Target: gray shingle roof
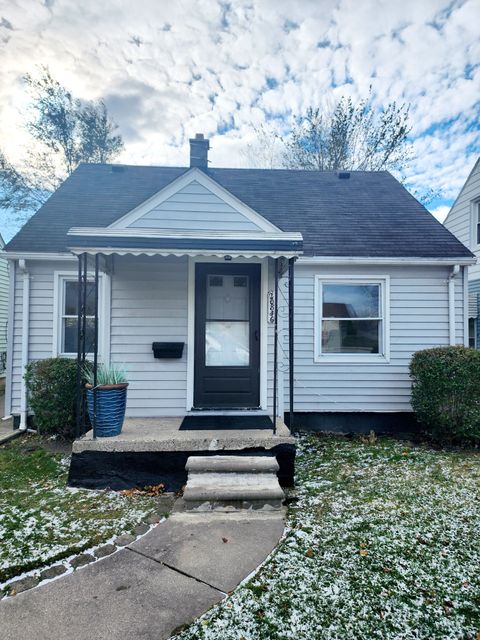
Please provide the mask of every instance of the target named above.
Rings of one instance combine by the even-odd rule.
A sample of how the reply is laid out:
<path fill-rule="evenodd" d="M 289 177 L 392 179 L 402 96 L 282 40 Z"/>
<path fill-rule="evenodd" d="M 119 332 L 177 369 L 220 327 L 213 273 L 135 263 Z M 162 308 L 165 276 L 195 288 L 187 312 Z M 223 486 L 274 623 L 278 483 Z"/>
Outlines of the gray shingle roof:
<path fill-rule="evenodd" d="M 471 252 L 444 227 L 388 172 L 350 172 L 350 179 L 339 179 L 338 173 L 290 170 L 229 169 L 218 168 L 205 171 L 208 175 L 246 204 L 284 231 L 303 233 L 305 255 L 330 256 L 407 257 L 471 257 Z M 165 167 L 125 166 L 122 171 L 112 170 L 112 165 L 82 164 L 61 186 L 8 244 L 6 249 L 12 251 L 65 251 L 71 243 L 66 234 L 72 226 L 108 226 L 184 173 L 189 168 Z"/>

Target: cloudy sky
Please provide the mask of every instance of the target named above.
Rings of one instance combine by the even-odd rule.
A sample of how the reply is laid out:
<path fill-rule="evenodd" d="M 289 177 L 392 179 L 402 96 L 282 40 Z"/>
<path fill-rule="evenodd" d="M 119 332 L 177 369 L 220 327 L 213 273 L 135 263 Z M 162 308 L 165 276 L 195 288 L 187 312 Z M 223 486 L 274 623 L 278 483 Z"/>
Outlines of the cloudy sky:
<path fill-rule="evenodd" d="M 103 97 L 123 136 L 126 148 L 119 161 L 138 164 L 187 164 L 189 136 L 201 131 L 210 137 L 212 166 L 245 166 L 245 147 L 252 142 L 252 126 L 267 122 L 281 130 L 291 116 L 304 112 L 309 105 L 330 104 L 339 96 L 365 97 L 371 84 L 377 106 L 393 100 L 411 103 L 412 143 L 417 158 L 407 170 L 412 184 L 441 190 L 442 194 L 429 208 L 442 219 L 480 153 L 480 0 L 231 0 L 104 0 L 0 0 L 0 144 L 13 161 L 21 157 L 29 141 L 22 127 L 28 104 L 22 77 L 40 64 L 48 65 L 53 75 L 82 99 Z"/>

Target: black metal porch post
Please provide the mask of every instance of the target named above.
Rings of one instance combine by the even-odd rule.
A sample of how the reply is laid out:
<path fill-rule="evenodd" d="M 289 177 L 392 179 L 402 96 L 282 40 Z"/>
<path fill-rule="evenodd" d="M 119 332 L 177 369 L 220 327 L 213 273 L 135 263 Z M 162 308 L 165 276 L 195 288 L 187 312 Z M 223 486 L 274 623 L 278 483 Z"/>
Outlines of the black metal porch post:
<path fill-rule="evenodd" d="M 98 365 L 98 311 L 99 293 L 98 289 L 99 285 L 99 254 L 95 254 L 95 265 L 94 300 L 94 345 L 93 358 L 94 360 L 93 365 L 94 369 L 93 404 L 93 439 L 96 439 L 97 408 L 97 387 Z"/>
<path fill-rule="evenodd" d="M 274 344 L 274 348 L 273 395 L 273 433 L 276 433 L 277 402 L 277 396 L 278 392 L 277 385 L 278 355 L 278 259 L 275 259 L 274 264 L 275 273 L 274 274 Z"/>
<path fill-rule="evenodd" d="M 294 272 L 295 258 L 290 258 L 289 261 L 289 338 L 289 428 L 292 433 L 294 430 Z"/>
<path fill-rule="evenodd" d="M 77 304 L 78 306 L 77 313 L 77 396 L 76 437 L 79 437 L 85 433 L 85 422 L 86 418 L 85 397 L 82 381 L 86 358 L 86 303 L 87 281 L 87 254 L 83 253 L 78 256 L 78 283 Z"/>
<path fill-rule="evenodd" d="M 82 319 L 83 298 L 82 294 L 83 290 L 82 284 L 83 268 L 82 270 L 83 254 L 78 254 L 78 273 L 77 284 L 78 288 L 77 311 L 77 368 L 76 391 L 76 429 L 75 434 L 76 438 L 80 437 L 82 418 L 82 401 L 83 397 L 82 380 L 82 351 L 81 347 L 82 333 L 82 329 L 81 325 Z"/>

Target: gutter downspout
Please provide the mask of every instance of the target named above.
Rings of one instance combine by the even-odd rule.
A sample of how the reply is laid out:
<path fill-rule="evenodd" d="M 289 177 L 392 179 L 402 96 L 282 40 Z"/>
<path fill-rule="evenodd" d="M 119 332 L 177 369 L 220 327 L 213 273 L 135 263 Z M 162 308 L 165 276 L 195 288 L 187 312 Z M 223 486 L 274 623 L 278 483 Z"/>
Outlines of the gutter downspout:
<path fill-rule="evenodd" d="M 20 420 L 19 431 L 27 431 L 27 418 L 28 414 L 27 401 L 27 392 L 26 383 L 24 378 L 26 365 L 28 364 L 29 330 L 29 311 L 30 289 L 30 275 L 27 268 L 25 259 L 19 260 L 19 270 L 23 277 L 22 315 L 22 337 L 21 360 L 21 370 L 22 374 L 21 385 L 21 393 Z"/>
<path fill-rule="evenodd" d="M 460 265 L 456 264 L 452 268 L 451 274 L 449 275 L 448 282 L 449 313 L 449 345 L 456 345 L 455 313 L 455 277 L 459 274 L 460 270 Z"/>

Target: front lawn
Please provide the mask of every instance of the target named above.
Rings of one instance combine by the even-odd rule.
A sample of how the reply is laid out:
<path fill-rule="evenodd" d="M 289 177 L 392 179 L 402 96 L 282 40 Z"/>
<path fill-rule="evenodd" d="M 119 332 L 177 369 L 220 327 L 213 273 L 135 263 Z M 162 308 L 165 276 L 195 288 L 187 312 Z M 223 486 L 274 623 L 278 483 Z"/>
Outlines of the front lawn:
<path fill-rule="evenodd" d="M 50 453 L 44 449 L 44 443 L 34 436 L 27 436 L 0 447 L 0 583 L 31 569 L 36 568 L 99 544 L 122 532 L 130 532 L 154 511 L 155 505 L 151 498 L 136 495 L 127 497 L 111 491 L 91 491 L 66 488 L 69 459 L 65 455 Z"/>
<path fill-rule="evenodd" d="M 380 639 L 477 640 L 480 636 L 480 453 L 438 451 L 386 439 L 370 442 L 366 439 L 309 436 L 301 438 L 297 464 L 297 489 L 300 500 L 289 508 L 286 536 L 272 556 L 252 580 L 235 591 L 232 596 L 177 637 L 183 640 L 286 640 Z"/>

